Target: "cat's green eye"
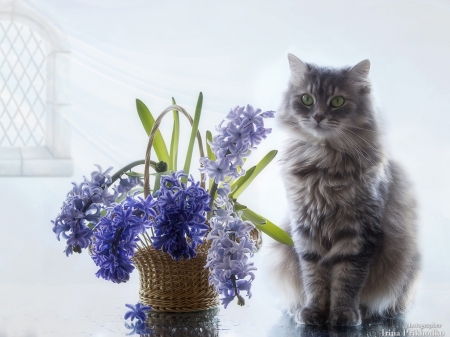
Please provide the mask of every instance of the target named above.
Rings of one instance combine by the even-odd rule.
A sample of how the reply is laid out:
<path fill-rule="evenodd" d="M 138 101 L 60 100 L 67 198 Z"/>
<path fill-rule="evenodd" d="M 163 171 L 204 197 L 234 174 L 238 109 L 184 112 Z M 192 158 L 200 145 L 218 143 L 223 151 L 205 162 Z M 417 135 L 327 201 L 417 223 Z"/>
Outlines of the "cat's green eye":
<path fill-rule="evenodd" d="M 311 106 L 312 105 L 314 101 L 311 95 L 305 93 L 305 94 L 302 95 L 301 98 L 302 103 L 307 106 Z"/>
<path fill-rule="evenodd" d="M 341 96 L 336 96 L 332 98 L 331 103 L 332 107 L 333 107 L 337 108 L 342 106 L 345 102 L 345 99 Z"/>

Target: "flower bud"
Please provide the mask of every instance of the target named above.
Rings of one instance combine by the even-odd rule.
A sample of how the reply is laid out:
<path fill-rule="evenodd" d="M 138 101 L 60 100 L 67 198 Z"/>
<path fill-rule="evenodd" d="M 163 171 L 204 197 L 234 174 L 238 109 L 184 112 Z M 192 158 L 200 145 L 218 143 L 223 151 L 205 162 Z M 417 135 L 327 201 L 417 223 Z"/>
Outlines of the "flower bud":
<path fill-rule="evenodd" d="M 239 306 L 243 306 L 245 305 L 245 301 L 243 297 L 241 295 L 237 295 L 238 299 L 237 305 L 238 304 Z"/>
<path fill-rule="evenodd" d="M 158 172 L 164 172 L 168 170 L 168 166 L 166 162 L 162 161 L 161 161 L 157 163 L 156 163 L 155 167 L 155 171 Z"/>

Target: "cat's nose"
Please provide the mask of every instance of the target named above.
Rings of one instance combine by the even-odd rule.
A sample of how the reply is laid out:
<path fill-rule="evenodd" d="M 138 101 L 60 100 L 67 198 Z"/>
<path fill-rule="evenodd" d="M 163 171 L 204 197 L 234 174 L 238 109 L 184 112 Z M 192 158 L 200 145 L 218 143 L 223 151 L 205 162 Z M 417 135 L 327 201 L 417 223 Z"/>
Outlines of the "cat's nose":
<path fill-rule="evenodd" d="M 326 118 L 324 115 L 318 114 L 316 114 L 312 117 L 317 121 L 318 125 L 322 120 Z"/>

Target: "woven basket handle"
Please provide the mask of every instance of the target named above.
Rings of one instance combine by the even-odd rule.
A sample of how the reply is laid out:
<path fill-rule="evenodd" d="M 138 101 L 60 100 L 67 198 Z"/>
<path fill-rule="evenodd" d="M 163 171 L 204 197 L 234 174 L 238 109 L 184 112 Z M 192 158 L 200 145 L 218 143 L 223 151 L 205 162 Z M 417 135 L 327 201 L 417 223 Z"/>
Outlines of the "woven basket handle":
<path fill-rule="evenodd" d="M 150 162 L 151 150 L 156 133 L 158 130 L 162 120 L 169 111 L 176 110 L 182 113 L 189 121 L 192 127 L 193 123 L 193 120 L 189 113 L 187 113 L 185 109 L 178 105 L 171 105 L 164 110 L 159 116 L 156 120 L 150 133 L 146 153 L 145 159 L 144 176 L 144 193 L 145 199 L 150 193 L 150 178 L 149 174 Z M 201 157 L 205 156 L 203 149 L 202 139 L 199 131 L 197 131 L 197 138 L 200 155 Z M 204 175 L 205 174 L 201 173 L 201 186 L 205 189 Z"/>

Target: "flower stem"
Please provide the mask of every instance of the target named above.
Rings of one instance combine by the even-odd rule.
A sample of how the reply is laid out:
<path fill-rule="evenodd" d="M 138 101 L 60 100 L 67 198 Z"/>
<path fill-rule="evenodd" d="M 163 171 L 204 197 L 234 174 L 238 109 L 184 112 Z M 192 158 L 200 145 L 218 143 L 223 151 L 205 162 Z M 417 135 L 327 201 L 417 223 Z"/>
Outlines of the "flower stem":
<path fill-rule="evenodd" d="M 137 160 L 139 161 L 135 161 L 127 165 L 119 170 L 111 176 L 111 182 L 112 183 L 108 184 L 108 187 L 112 185 L 120 176 L 132 168 L 136 166 L 145 164 L 145 160 Z M 156 162 L 152 161 L 151 160 L 151 164 L 152 166 L 156 166 Z"/>
<path fill-rule="evenodd" d="M 245 305 L 245 301 L 243 297 L 239 295 L 236 283 L 236 277 L 233 273 L 233 275 L 231 275 L 231 278 L 233 285 L 235 293 L 235 295 L 238 299 L 238 304 L 239 306 L 243 306 Z"/>
<path fill-rule="evenodd" d="M 152 240 L 150 236 L 148 234 L 146 230 L 144 233 L 142 233 L 143 236 L 148 245 L 152 246 Z M 153 228 L 151 226 L 150 228 L 153 236 L 154 236 Z"/>
<path fill-rule="evenodd" d="M 119 245 L 120 238 L 126 228 L 120 228 L 115 234 L 114 239 L 113 237 L 113 242 L 111 246 L 112 251 L 115 256 L 117 252 L 117 249 Z"/>
<path fill-rule="evenodd" d="M 87 211 L 87 210 L 90 206 L 92 203 L 92 195 L 88 200 L 84 207 L 82 208 L 81 212 L 83 212 L 83 213 Z M 78 221 L 80 220 L 79 218 Z"/>
<path fill-rule="evenodd" d="M 209 205 L 211 210 L 208 214 L 207 216 L 209 221 L 213 213 L 214 202 L 216 191 L 217 193 L 218 184 L 214 181 L 211 187 L 210 192 L 210 197 L 211 197 L 210 201 L 210 205 Z"/>

